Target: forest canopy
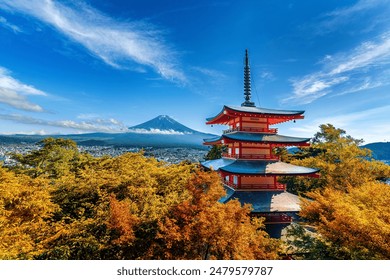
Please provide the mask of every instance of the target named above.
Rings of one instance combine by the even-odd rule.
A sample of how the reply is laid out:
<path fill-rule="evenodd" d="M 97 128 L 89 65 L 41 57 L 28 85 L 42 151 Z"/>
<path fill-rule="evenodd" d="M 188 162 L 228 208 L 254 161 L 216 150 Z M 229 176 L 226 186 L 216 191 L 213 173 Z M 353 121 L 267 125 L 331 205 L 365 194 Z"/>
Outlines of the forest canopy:
<path fill-rule="evenodd" d="M 390 186 L 384 182 L 386 178 L 390 178 L 390 166 L 371 157 L 371 151 L 360 147 L 362 140 L 356 139 L 346 134 L 344 130 L 337 128 L 330 124 L 320 125 L 320 131 L 315 134 L 310 147 L 303 147 L 292 155 L 285 154 L 283 159 L 297 165 L 306 166 L 320 169 L 321 178 L 315 179 L 310 179 L 303 177 L 287 178 L 283 180 L 288 183 L 288 190 L 303 196 L 300 215 L 303 222 L 291 229 L 290 244 L 299 256 L 310 259 L 390 259 Z"/>
<path fill-rule="evenodd" d="M 184 162 L 180 164 L 169 164 L 145 157 L 140 153 L 129 153 L 116 157 L 93 158 L 89 154 L 79 153 L 76 144 L 69 140 L 48 138 L 43 141 L 40 149 L 24 155 L 13 155 L 18 164 L 10 169 L 0 166 L 0 259 L 274 259 L 278 258 L 279 242 L 270 238 L 262 229 L 262 219 L 250 219 L 250 206 L 242 206 L 236 200 L 225 204 L 217 202 L 225 194 L 217 173 L 202 171 L 197 165 Z"/>
<path fill-rule="evenodd" d="M 291 226 L 286 239 L 278 240 L 270 238 L 265 231 L 262 218 L 255 218 L 250 215 L 251 205 L 242 205 L 236 200 L 223 204 L 218 201 L 226 194 L 217 173 L 202 170 L 199 165 L 186 162 L 170 164 L 145 157 L 142 152 L 125 154 L 115 157 L 104 156 L 99 158 L 79 152 L 76 143 L 70 140 L 47 138 L 41 142 L 41 148 L 23 155 L 13 154 L 16 165 L 6 167 L 0 165 L 0 259 L 212 259 L 277 259 L 289 257 L 300 259 L 390 259 L 390 186 L 383 182 L 385 178 L 390 178 L 390 166 L 372 159 L 369 150 L 360 148 L 361 140 L 352 138 L 345 131 L 328 124 L 320 126 L 320 131 L 315 134 L 310 147 L 301 147 L 294 155 L 282 149 L 277 150 L 283 161 L 298 165 L 320 169 L 321 178 L 293 177 L 280 178 L 282 182 L 287 183 L 288 190 L 302 197 L 300 221 Z M 219 157 L 223 148 L 213 149 L 210 158 Z"/>

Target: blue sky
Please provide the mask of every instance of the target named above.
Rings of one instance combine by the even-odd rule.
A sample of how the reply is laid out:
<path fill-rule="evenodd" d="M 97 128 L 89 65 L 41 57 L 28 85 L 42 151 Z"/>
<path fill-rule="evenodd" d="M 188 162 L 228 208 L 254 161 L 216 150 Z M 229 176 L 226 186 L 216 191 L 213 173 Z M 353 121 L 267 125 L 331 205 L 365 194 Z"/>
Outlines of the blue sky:
<path fill-rule="evenodd" d="M 243 61 L 245 49 L 249 50 L 252 79 L 252 100 L 259 106 L 267 108 L 306 110 L 305 119 L 280 125 L 279 134 L 310 137 L 317 131 L 320 124 L 329 123 L 346 130 L 352 137 L 364 139 L 366 143 L 390 140 L 390 0 L 318 1 L 255 0 L 239 1 L 174 0 L 168 1 L 146 0 L 140 1 L 110 0 L 61 1 L 39 0 L 0 0 L 0 133 L 57 133 L 118 132 L 162 114 L 168 115 L 191 128 L 206 132 L 221 133 L 222 126 L 205 126 L 205 119 L 218 114 L 223 105 L 240 105 L 243 100 Z"/>

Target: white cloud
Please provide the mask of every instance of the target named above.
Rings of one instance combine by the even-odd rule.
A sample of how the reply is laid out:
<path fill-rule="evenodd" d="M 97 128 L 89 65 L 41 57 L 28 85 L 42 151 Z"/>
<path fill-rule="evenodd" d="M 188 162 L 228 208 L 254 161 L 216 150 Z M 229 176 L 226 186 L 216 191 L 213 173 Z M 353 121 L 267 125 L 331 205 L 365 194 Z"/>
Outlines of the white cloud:
<path fill-rule="evenodd" d="M 9 132 L 0 133 L 3 135 L 13 135 L 17 134 L 30 135 L 45 135 L 56 134 L 60 134 L 58 133 L 54 133 L 48 132 L 44 130 L 34 130 L 30 131 L 23 131 Z"/>
<path fill-rule="evenodd" d="M 1 67 L 0 68 L 0 87 L 22 93 L 22 94 L 31 95 L 43 95 L 43 96 L 47 95 L 46 93 L 42 91 L 37 89 L 32 86 L 24 84 L 10 76 L 10 71 L 5 68 Z"/>
<path fill-rule="evenodd" d="M 179 70 L 175 62 L 175 54 L 165 43 L 161 33 L 148 24 L 144 23 L 127 22 L 115 20 L 105 15 L 82 2 L 68 2 L 68 6 L 60 2 L 49 0 L 2 0 L 0 7 L 13 12 L 19 12 L 33 17 L 43 22 L 52 27 L 70 39 L 82 45 L 91 53 L 113 67 L 120 68 L 126 68 L 129 62 L 131 62 L 150 67 L 159 73 L 163 78 L 184 82 L 185 78 L 184 74 Z"/>
<path fill-rule="evenodd" d="M 213 79 L 225 79 L 228 77 L 223 73 L 221 72 L 216 70 L 203 67 L 198 67 L 194 66 L 196 67 L 191 67 L 191 69 L 196 71 L 200 73 Z"/>
<path fill-rule="evenodd" d="M 390 0 L 359 0 L 353 5 L 340 8 L 334 10 L 323 15 L 323 20 L 318 24 L 317 22 L 317 30 L 319 34 L 322 34 L 334 31 L 340 29 L 340 27 L 351 22 L 359 22 L 362 17 L 366 17 L 370 14 L 374 15 L 369 22 L 368 20 L 365 29 L 358 30 L 361 32 L 372 31 L 377 26 L 384 23 L 388 23 L 389 19 L 388 14 L 390 5 Z"/>
<path fill-rule="evenodd" d="M 357 13 L 371 9 L 378 7 L 384 6 L 385 7 L 390 1 L 388 0 L 358 0 L 354 5 L 342 8 L 340 8 L 326 14 L 327 16 L 332 17 L 349 17 Z"/>
<path fill-rule="evenodd" d="M 32 103 L 27 100 L 25 96 L 21 95 L 14 91 L 3 88 L 0 87 L 0 103 L 2 103 L 10 106 L 14 108 L 22 110 L 39 112 L 44 111 L 42 107 L 36 104 Z"/>
<path fill-rule="evenodd" d="M 180 135 L 191 134 L 193 133 L 186 132 L 182 132 L 176 131 L 172 129 L 167 130 L 153 129 L 153 128 L 149 130 L 145 129 L 128 129 L 127 133 L 128 132 L 143 134 L 155 134 L 172 135 Z"/>
<path fill-rule="evenodd" d="M 362 43 L 357 47 L 351 51 L 326 56 L 322 61 L 322 69 L 316 72 L 312 73 L 300 78 L 291 79 L 294 95 L 283 101 L 295 101 L 296 103 L 303 104 L 309 103 L 325 95 L 333 93 L 343 94 L 385 85 L 390 84 L 390 79 L 388 75 L 388 68 L 390 64 L 390 33 L 385 33 L 374 41 L 367 41 Z"/>
<path fill-rule="evenodd" d="M 78 119 L 95 119 L 99 117 L 99 115 L 94 113 L 82 113 L 78 115 L 77 118 Z"/>
<path fill-rule="evenodd" d="M 25 84 L 12 77 L 10 73 L 7 69 L 0 67 L 0 103 L 2 103 L 17 109 L 29 111 L 42 112 L 43 108 L 36 104 L 32 103 L 27 100 L 27 95 L 33 95 L 48 96 L 45 92 L 41 91 L 30 85 Z"/>
<path fill-rule="evenodd" d="M 44 126 L 64 128 L 73 129 L 81 131 L 98 132 L 109 132 L 114 133 L 127 131 L 127 128 L 119 121 L 114 119 L 102 120 L 104 119 L 95 120 L 91 120 L 78 122 L 71 120 L 58 120 L 52 121 L 35 118 L 21 115 L 17 114 L 0 114 L 0 119 L 4 120 L 13 121 L 17 123 L 27 124 L 31 124 Z"/>
<path fill-rule="evenodd" d="M 334 68 L 328 73 L 331 75 L 337 75 L 341 73 L 362 69 L 369 69 L 381 65 L 390 63 L 390 33 L 386 33 L 381 36 L 378 42 L 364 42 L 358 47 L 352 51 L 350 55 L 343 54 L 335 57 L 330 65 Z"/>
<path fill-rule="evenodd" d="M 275 76 L 274 75 L 271 71 L 264 70 L 262 71 L 261 71 L 260 75 L 261 79 L 271 81 L 275 80 Z"/>
<path fill-rule="evenodd" d="M 79 119 L 87 120 L 90 124 L 91 123 L 102 125 L 112 125 L 121 127 L 121 129 L 125 128 L 127 127 L 123 124 L 124 123 L 113 118 L 104 119 L 102 118 L 97 114 L 89 113 L 91 114 L 80 114 L 76 117 Z"/>
<path fill-rule="evenodd" d="M 11 30 L 15 33 L 19 33 L 22 32 L 20 28 L 17 26 L 11 23 L 5 18 L 1 16 L 0 17 L 0 25 L 2 25 L 6 28 Z"/>
<path fill-rule="evenodd" d="M 318 131 L 321 124 L 331 124 L 338 128 L 346 130 L 347 134 L 358 139 L 363 139 L 366 143 L 383 141 L 385 140 L 390 141 L 390 127 L 388 124 L 388 120 L 384 116 L 390 112 L 390 105 L 385 105 L 387 106 L 378 107 L 352 113 L 339 115 L 335 115 L 330 117 L 323 117 L 307 121 L 306 124 L 294 127 L 287 128 L 296 136 L 302 136 L 313 135 Z"/>
<path fill-rule="evenodd" d="M 387 113 L 390 112 L 390 105 L 386 106 L 384 106 L 356 112 L 353 113 L 340 115 L 336 116 L 328 117 L 317 119 L 316 122 L 321 124 L 325 123 L 329 123 L 342 127 L 346 125 L 349 125 L 353 123 L 357 123 L 361 121 L 368 121 L 372 119 L 375 120 Z"/>

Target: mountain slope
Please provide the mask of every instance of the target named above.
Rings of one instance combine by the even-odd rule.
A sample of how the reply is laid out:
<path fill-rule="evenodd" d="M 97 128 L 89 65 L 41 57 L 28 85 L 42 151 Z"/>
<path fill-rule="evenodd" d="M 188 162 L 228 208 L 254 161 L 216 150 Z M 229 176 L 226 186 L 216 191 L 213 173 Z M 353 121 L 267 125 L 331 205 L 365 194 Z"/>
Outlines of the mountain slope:
<path fill-rule="evenodd" d="M 129 132 L 142 133 L 146 133 L 167 134 L 187 134 L 200 133 L 178 122 L 170 117 L 166 115 L 160 115 L 155 118 L 141 124 L 135 126 L 129 127 Z"/>
<path fill-rule="evenodd" d="M 367 144 L 361 147 L 366 148 L 367 148 L 371 150 L 374 158 L 380 160 L 390 160 L 390 142 L 377 142 L 373 143 Z"/>

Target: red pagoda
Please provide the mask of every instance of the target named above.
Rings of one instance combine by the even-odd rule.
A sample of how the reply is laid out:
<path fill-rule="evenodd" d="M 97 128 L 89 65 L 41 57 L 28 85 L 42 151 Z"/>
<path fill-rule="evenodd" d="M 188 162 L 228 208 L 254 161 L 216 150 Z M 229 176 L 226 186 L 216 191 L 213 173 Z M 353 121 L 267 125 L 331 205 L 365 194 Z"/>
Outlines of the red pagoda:
<path fill-rule="evenodd" d="M 245 101 L 239 106 L 224 106 L 221 112 L 214 117 L 208 118 L 206 124 L 220 124 L 230 126 L 221 136 L 210 139 L 205 139 L 205 145 L 223 145 L 227 147 L 227 152 L 219 159 L 206 161 L 201 163 L 205 168 L 219 171 L 228 194 L 220 201 L 225 202 L 236 198 L 243 204 L 248 203 L 252 205 L 252 215 L 265 217 L 266 229 L 272 237 L 279 237 L 283 228 L 291 223 L 300 209 L 299 197 L 286 191 L 286 185 L 278 183 L 278 176 L 307 176 L 318 177 L 318 169 L 297 166 L 281 162 L 278 156 L 273 153 L 274 148 L 292 146 L 308 146 L 309 138 L 302 138 L 279 135 L 276 128 L 271 128 L 272 125 L 298 119 L 303 119 L 304 111 L 278 110 L 256 107 L 255 103 L 251 101 L 251 94 L 250 71 L 247 49 L 245 55 L 244 80 L 244 91 Z"/>

